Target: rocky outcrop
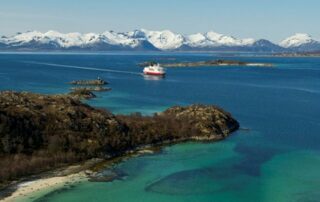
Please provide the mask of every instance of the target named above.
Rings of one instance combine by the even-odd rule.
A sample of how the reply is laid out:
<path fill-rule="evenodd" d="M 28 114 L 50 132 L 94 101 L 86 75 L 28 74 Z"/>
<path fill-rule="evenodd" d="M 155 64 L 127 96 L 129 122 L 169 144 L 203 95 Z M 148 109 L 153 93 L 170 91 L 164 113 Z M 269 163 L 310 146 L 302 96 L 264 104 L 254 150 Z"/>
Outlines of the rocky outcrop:
<path fill-rule="evenodd" d="M 99 78 L 96 79 L 92 80 L 75 80 L 70 82 L 70 84 L 75 85 L 105 85 L 109 83 L 104 80 Z"/>
<path fill-rule="evenodd" d="M 193 125 L 195 129 L 199 131 L 201 135 L 192 136 L 192 139 L 200 140 L 203 139 L 221 139 L 225 137 L 235 130 L 239 128 L 239 124 L 236 120 L 232 118 L 231 114 L 219 108 L 214 106 L 196 105 L 192 105 L 187 107 L 182 107 L 178 106 L 170 108 L 163 112 L 162 115 L 167 116 L 172 116 L 178 121 L 183 121 L 188 120 L 190 125 Z"/>
<path fill-rule="evenodd" d="M 68 94 L 71 96 L 76 99 L 89 99 L 96 98 L 96 96 L 90 89 L 84 88 L 74 88 L 70 89 L 73 90 Z"/>
<path fill-rule="evenodd" d="M 100 92 L 105 91 L 109 91 L 112 89 L 110 88 L 102 86 L 108 84 L 106 81 L 98 77 L 97 79 L 93 80 L 77 80 L 70 82 L 70 84 L 79 86 L 77 87 L 72 87 L 70 92 L 69 95 L 76 99 L 91 99 L 96 97 L 96 96 L 93 92 L 93 91 Z"/>
<path fill-rule="evenodd" d="M 99 86 L 94 86 L 96 87 L 79 87 L 71 88 L 71 93 L 70 91 L 69 95 L 76 99 L 89 99 L 96 98 L 96 95 L 91 91 L 99 92 L 110 91 L 111 89 L 112 88 L 108 88 Z"/>
<path fill-rule="evenodd" d="M 109 91 L 112 89 L 110 88 L 99 86 L 94 86 L 92 87 L 74 87 L 70 89 L 73 91 L 97 91 L 95 92 Z"/>
<path fill-rule="evenodd" d="M 0 181 L 12 180 L 22 176 L 47 170 L 68 163 L 77 162 L 91 158 L 109 158 L 125 154 L 143 147 L 173 143 L 190 140 L 221 140 L 240 127 L 238 123 L 230 114 L 215 106 L 195 105 L 184 107 L 174 107 L 153 116 L 143 116 L 136 114 L 126 116 L 113 114 L 104 110 L 96 109 L 85 104 L 69 95 L 43 95 L 31 93 L 6 91 L 0 93 L 0 155 L 2 159 L 0 163 Z"/>

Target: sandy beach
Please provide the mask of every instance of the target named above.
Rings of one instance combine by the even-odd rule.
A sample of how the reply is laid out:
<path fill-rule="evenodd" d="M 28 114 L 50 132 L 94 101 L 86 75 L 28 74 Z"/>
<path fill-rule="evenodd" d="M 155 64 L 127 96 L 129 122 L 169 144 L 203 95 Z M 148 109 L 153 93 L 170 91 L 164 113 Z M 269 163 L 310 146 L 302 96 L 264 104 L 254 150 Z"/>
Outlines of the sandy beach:
<path fill-rule="evenodd" d="M 1 202 L 9 202 L 24 201 L 31 197 L 38 196 L 38 194 L 42 196 L 55 190 L 61 188 L 66 184 L 70 185 L 85 181 L 89 179 L 96 173 L 96 169 L 106 168 L 106 165 L 112 165 L 113 163 L 121 161 L 127 158 L 131 155 L 142 155 L 153 154 L 156 149 L 149 146 L 145 146 L 140 148 L 139 150 L 134 150 L 130 151 L 127 155 L 107 161 L 104 159 L 99 159 L 97 158 L 88 160 L 80 164 L 68 166 L 51 171 L 38 176 L 38 179 L 30 180 L 26 180 L 17 184 L 13 186 L 15 190 L 11 194 L 10 196 L 0 199 Z"/>
<path fill-rule="evenodd" d="M 15 185 L 12 185 L 13 189 L 14 190 L 10 196 L 0 199 L 1 202 L 3 201 L 7 202 L 8 201 L 12 202 L 13 201 L 24 201 L 30 197 L 34 196 L 38 194 L 44 195 L 56 189 L 62 188 L 66 184 L 71 185 L 77 183 L 87 180 L 90 174 L 92 168 L 100 163 L 104 162 L 104 159 L 95 158 L 83 162 L 79 164 L 66 166 L 67 167 L 58 168 L 55 170 L 46 172 L 38 175 L 32 179 L 30 175 L 31 179 L 20 182 Z"/>
<path fill-rule="evenodd" d="M 7 202 L 11 202 L 16 201 L 20 199 L 25 198 L 25 199 L 34 195 L 41 192 L 45 194 L 45 190 L 51 191 L 58 188 L 63 187 L 66 183 L 71 184 L 77 183 L 83 181 L 87 179 L 85 172 L 79 172 L 81 173 L 72 174 L 64 176 L 51 177 L 47 178 L 39 179 L 36 180 L 23 182 L 17 185 L 17 190 L 13 192 L 11 196 L 8 197 L 1 200 L 2 201 Z"/>

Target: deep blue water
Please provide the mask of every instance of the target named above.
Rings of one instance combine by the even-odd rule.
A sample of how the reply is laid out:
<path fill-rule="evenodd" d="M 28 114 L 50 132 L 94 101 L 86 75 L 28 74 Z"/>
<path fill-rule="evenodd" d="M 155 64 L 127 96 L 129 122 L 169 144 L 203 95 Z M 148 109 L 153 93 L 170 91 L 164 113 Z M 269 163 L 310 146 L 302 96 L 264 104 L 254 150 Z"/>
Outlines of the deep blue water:
<path fill-rule="evenodd" d="M 92 105 L 105 108 L 115 113 L 141 112 L 145 114 L 151 114 L 175 105 L 186 105 L 194 103 L 212 104 L 217 105 L 232 113 L 242 127 L 250 130 L 240 130 L 224 141 L 210 144 L 190 143 L 166 147 L 162 153 L 134 158 L 115 166 L 127 174 L 127 178 L 109 183 L 84 183 L 68 190 L 53 192 L 41 199 L 48 201 L 164 201 L 317 201 L 320 196 L 318 189 L 320 185 L 320 152 L 320 58 L 286 58 L 241 56 L 224 58 L 252 62 L 274 63 L 275 68 L 248 67 L 226 67 L 176 68 L 168 69 L 166 78 L 157 80 L 139 75 L 142 70 L 137 64 L 141 62 L 153 60 L 161 62 L 193 61 L 217 59 L 224 59 L 212 53 L 186 54 L 179 53 L 161 54 L 142 53 L 66 54 L 0 54 L 0 90 L 9 90 L 28 91 L 51 94 L 68 92 L 70 87 L 67 83 L 72 80 L 97 78 L 97 75 L 110 82 L 111 92 L 97 93 L 98 97 L 88 102 Z M 111 72 L 115 70 L 125 72 Z"/>

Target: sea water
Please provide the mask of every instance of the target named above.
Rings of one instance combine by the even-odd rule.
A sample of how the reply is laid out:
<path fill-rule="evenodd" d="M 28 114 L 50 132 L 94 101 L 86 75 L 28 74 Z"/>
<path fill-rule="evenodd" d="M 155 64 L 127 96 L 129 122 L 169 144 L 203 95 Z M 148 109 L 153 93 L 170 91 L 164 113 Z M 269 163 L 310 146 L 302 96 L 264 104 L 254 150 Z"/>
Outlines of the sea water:
<path fill-rule="evenodd" d="M 175 105 L 186 105 L 197 103 L 217 105 L 230 112 L 240 122 L 242 130 L 237 131 L 225 140 L 213 143 L 185 143 L 166 147 L 159 153 L 132 158 L 113 166 L 126 175 L 122 179 L 111 182 L 85 182 L 75 186 L 67 186 L 46 194 L 23 199 L 25 201 L 109 201 L 113 202 L 140 201 L 244 201 L 248 202 L 299 201 L 319 201 L 320 171 L 320 58 L 293 58 L 241 55 L 220 56 L 216 53 L 74 53 L 47 53 L 37 54 L 1 53 L 0 58 L 0 90 L 28 91 L 49 94 L 69 92 L 70 86 L 68 82 L 81 79 L 93 79 L 99 76 L 108 81 L 112 91 L 97 93 L 97 98 L 87 102 L 91 105 L 109 110 L 115 113 L 129 114 L 136 111 L 149 115 Z M 234 66 L 190 68 L 167 68 L 167 75 L 164 79 L 146 78 L 141 75 L 142 69 L 137 64 L 147 61 L 170 62 L 197 61 L 213 60 L 216 59 L 226 59 L 257 63 L 273 63 L 275 68 Z M 110 70 L 123 71 L 116 72 Z"/>

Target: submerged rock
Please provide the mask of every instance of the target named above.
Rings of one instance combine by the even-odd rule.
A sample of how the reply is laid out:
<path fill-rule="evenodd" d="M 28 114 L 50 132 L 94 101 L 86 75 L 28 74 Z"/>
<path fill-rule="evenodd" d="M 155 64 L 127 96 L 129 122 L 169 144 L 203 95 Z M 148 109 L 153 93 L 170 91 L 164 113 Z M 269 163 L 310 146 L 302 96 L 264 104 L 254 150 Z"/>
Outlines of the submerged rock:
<path fill-rule="evenodd" d="M 107 169 L 101 172 L 95 173 L 89 175 L 89 181 L 94 182 L 110 182 L 116 180 L 122 180 L 125 176 L 126 178 L 127 174 L 121 170 L 119 169 Z"/>

